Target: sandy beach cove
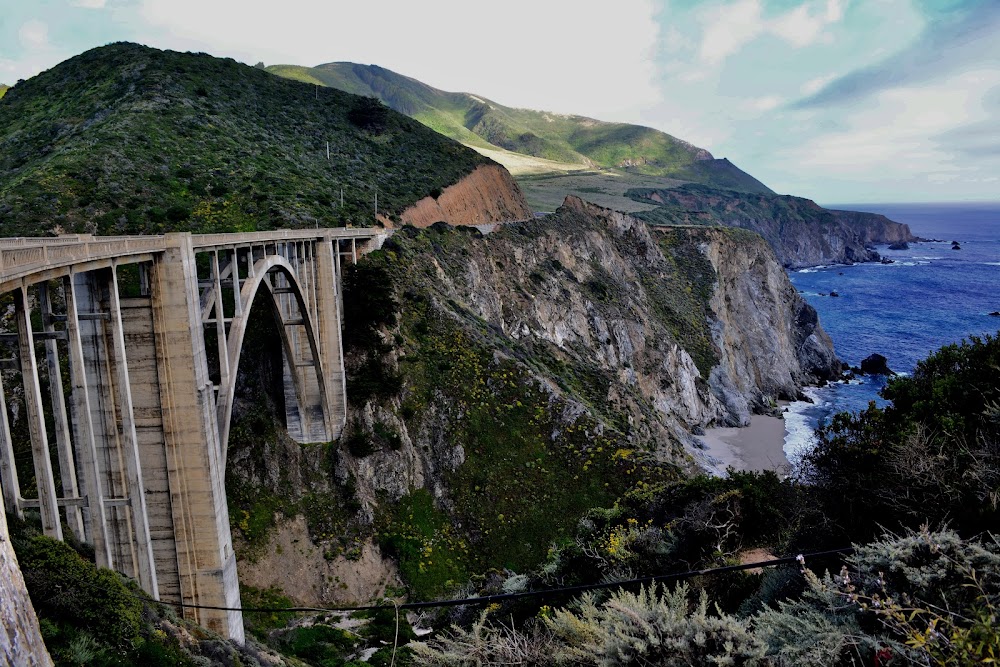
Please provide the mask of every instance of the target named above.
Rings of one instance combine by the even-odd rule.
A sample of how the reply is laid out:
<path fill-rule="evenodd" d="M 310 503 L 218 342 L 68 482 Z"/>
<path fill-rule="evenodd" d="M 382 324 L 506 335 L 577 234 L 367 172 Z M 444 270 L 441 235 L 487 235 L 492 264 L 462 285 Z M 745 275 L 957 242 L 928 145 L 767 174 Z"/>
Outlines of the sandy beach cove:
<path fill-rule="evenodd" d="M 730 467 L 742 471 L 754 471 L 773 470 L 786 473 L 791 467 L 783 449 L 785 434 L 785 421 L 781 418 L 762 415 L 753 415 L 749 426 L 740 428 L 734 427 L 723 427 L 706 429 L 705 435 L 699 437 L 705 447 L 705 453 L 717 463 L 714 467 L 720 474 Z"/>

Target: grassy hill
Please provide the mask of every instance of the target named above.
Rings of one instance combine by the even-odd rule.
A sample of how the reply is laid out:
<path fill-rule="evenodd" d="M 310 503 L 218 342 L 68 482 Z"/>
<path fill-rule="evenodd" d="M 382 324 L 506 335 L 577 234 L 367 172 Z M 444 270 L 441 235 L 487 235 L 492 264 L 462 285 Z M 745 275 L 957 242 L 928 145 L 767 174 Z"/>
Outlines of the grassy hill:
<path fill-rule="evenodd" d="M 223 231 L 373 223 L 373 198 L 377 186 L 380 213 L 396 215 L 417 200 L 442 189 L 489 160 L 409 118 L 365 99 L 333 89 L 283 79 L 228 59 L 158 50 L 133 44 L 119 43 L 88 51 L 16 86 L 0 103 L 0 218 L 3 235 L 42 234 L 55 232 L 154 233 L 170 230 Z"/>
<path fill-rule="evenodd" d="M 767 187 L 726 160 L 717 160 L 707 151 L 655 129 L 622 123 L 610 123 L 579 116 L 507 107 L 473 94 L 444 92 L 413 79 L 374 65 L 368 66 L 350 63 L 330 63 L 311 68 L 288 65 L 275 65 L 266 69 L 278 75 L 316 84 L 321 84 L 358 94 L 377 97 L 389 106 L 460 142 L 485 152 L 506 165 L 506 156 L 528 156 L 549 163 L 540 165 L 530 161 L 525 171 L 552 172 L 599 168 L 626 175 L 668 178 L 746 192 L 771 192 Z M 515 162 L 512 170 L 519 171 Z"/>
<path fill-rule="evenodd" d="M 9 90 L 9 86 L 5 84 L 0 84 L 0 99 L 2 99 L 5 95 L 8 90 Z"/>

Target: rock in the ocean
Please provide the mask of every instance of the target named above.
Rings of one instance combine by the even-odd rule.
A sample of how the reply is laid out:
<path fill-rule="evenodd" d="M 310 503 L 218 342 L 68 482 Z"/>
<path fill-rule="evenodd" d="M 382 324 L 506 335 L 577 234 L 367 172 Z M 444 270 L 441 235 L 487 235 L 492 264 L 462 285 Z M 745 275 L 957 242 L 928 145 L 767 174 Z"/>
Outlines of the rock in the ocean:
<path fill-rule="evenodd" d="M 882 375 L 893 376 L 897 374 L 887 366 L 887 358 L 882 355 L 875 353 L 866 358 L 861 362 L 860 371 L 865 374 L 872 375 Z"/>
<path fill-rule="evenodd" d="M 829 296 L 834 297 L 838 297 L 840 296 L 838 292 L 834 291 L 829 292 Z"/>
<path fill-rule="evenodd" d="M 989 315 L 995 317 L 1000 317 L 1000 311 L 992 311 L 994 312 L 990 312 Z"/>
<path fill-rule="evenodd" d="M 909 244 L 905 241 L 901 241 L 899 242 L 893 243 L 888 246 L 888 249 L 893 250 L 909 250 Z"/>
<path fill-rule="evenodd" d="M 882 257 L 880 261 L 881 264 L 891 264 L 896 263 L 891 259 L 886 257 Z"/>
<path fill-rule="evenodd" d="M 952 245 L 952 250 L 961 250 L 961 246 L 960 246 L 959 242 L 953 240 Z"/>

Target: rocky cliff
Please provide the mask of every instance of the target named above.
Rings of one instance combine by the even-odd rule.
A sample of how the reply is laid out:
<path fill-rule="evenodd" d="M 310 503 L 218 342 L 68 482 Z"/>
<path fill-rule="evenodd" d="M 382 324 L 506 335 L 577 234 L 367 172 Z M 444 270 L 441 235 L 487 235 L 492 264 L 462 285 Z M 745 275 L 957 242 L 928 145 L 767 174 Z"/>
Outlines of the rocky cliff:
<path fill-rule="evenodd" d="M 9 665 L 22 665 L 26 667 L 44 667 L 52 665 L 52 661 L 43 642 L 37 618 L 29 599 L 24 580 L 9 538 L 8 529 L 2 501 L 0 501 L 0 664 Z"/>
<path fill-rule="evenodd" d="M 547 219 L 502 225 L 485 237 L 474 228 L 403 229 L 345 276 L 345 338 L 351 418 L 342 441 L 324 455 L 266 455 L 256 461 L 266 472 L 253 472 L 259 449 L 249 440 L 231 439 L 229 492 L 246 489 L 247 508 L 232 512 L 252 525 L 262 489 L 300 500 L 264 511 L 288 517 L 266 538 L 288 550 L 328 554 L 311 586 L 284 580 L 275 547 L 260 549 L 252 570 L 256 587 L 279 585 L 309 603 L 347 600 L 393 581 L 393 567 L 372 549 L 377 532 L 382 554 L 392 556 L 412 596 L 442 595 L 448 584 L 491 568 L 525 569 L 543 559 L 551 542 L 571 534 L 580 516 L 594 506 L 609 506 L 624 494 L 663 479 L 678 479 L 697 468 L 691 455 L 691 428 L 716 424 L 746 424 L 751 412 L 772 410 L 775 399 L 794 397 L 802 384 L 836 375 L 840 366 L 813 310 L 799 298 L 764 239 L 745 230 L 699 227 L 652 228 L 638 219 L 572 199 Z M 289 473 L 303 466 L 282 463 L 298 456 L 310 474 Z"/>
<path fill-rule="evenodd" d="M 439 221 L 454 225 L 478 225 L 531 219 L 533 214 L 522 193 L 507 170 L 498 164 L 481 165 L 456 183 L 445 188 L 436 196 L 425 197 L 406 209 L 400 216 L 402 223 L 424 228 Z"/>
<path fill-rule="evenodd" d="M 672 189 L 636 189 L 628 191 L 629 196 L 638 201 L 648 201 L 658 204 L 657 208 L 638 215 L 652 224 L 698 224 L 721 225 L 748 229 L 762 235 L 773 248 L 781 264 L 788 269 L 826 264 L 876 261 L 880 256 L 866 245 L 916 239 L 906 225 L 894 222 L 881 215 L 857 212 L 826 210 L 810 200 L 786 195 L 752 194 L 712 189 L 695 185 L 686 185 Z"/>
<path fill-rule="evenodd" d="M 912 234 L 908 225 L 893 221 L 883 215 L 872 213 L 829 209 L 830 213 L 839 221 L 855 231 L 862 242 L 874 244 L 889 244 L 899 242 L 909 242 L 921 240 Z"/>

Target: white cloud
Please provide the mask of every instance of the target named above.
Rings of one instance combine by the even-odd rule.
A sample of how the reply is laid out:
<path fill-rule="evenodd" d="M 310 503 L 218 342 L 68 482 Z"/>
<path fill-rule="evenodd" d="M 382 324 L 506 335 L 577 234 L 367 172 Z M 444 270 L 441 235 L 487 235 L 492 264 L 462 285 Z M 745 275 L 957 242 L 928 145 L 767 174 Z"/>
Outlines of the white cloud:
<path fill-rule="evenodd" d="M 28 50 L 40 50 L 48 47 L 48 27 L 46 23 L 35 19 L 31 19 L 20 26 L 18 33 L 19 39 L 23 47 Z"/>
<path fill-rule="evenodd" d="M 747 107 L 750 111 L 763 112 L 772 110 L 778 107 L 783 103 L 783 99 L 780 97 L 775 95 L 771 95 L 748 100 Z"/>
<path fill-rule="evenodd" d="M 504 104 L 615 118 L 635 117 L 634 111 L 659 98 L 654 79 L 659 32 L 653 0 L 626 0 L 616 3 L 579 3 L 568 0 L 512 0 L 491 10 L 475 10 L 461 0 L 429 0 L 417 3 L 374 1 L 362 3 L 318 3 L 313 0 L 284 0 L 278 3 L 254 4 L 235 12 L 231 3 L 223 0 L 142 0 L 140 14 L 152 29 L 142 38 L 153 46 L 206 51 L 253 62 L 313 65 L 340 60 L 377 64 L 446 90 L 476 92 Z"/>
<path fill-rule="evenodd" d="M 815 42 L 826 25 L 826 14 L 812 14 L 810 6 L 802 5 L 777 18 L 769 24 L 770 31 L 794 46 L 800 48 Z"/>
<path fill-rule="evenodd" d="M 948 131 L 991 118 L 987 97 L 991 88 L 1000 85 L 1000 70 L 969 71 L 957 77 L 928 86 L 901 88 L 884 91 L 877 96 L 874 106 L 859 108 L 843 117 L 845 130 L 820 135 L 782 153 L 782 158 L 800 167 L 808 174 L 850 176 L 859 181 L 869 178 L 883 181 L 887 178 L 903 179 L 917 177 L 937 184 L 974 177 L 980 166 L 957 160 L 953 152 L 937 138 Z"/>
<path fill-rule="evenodd" d="M 103 9 L 106 5 L 106 0 L 71 0 L 70 5 L 78 7 L 92 9 Z"/>
<path fill-rule="evenodd" d="M 699 54 L 702 62 L 709 65 L 716 65 L 737 52 L 761 34 L 764 28 L 759 0 L 738 0 L 730 5 L 718 5 L 703 13 L 702 21 L 705 27 L 702 37 Z"/>
<path fill-rule="evenodd" d="M 801 93 L 805 96 L 810 96 L 816 93 L 827 85 L 837 77 L 834 73 L 809 80 L 802 85 L 800 89 Z"/>
<path fill-rule="evenodd" d="M 803 48 L 828 37 L 826 28 L 843 20 L 845 4 L 842 0 L 832 0 L 807 2 L 771 19 L 764 18 L 760 0 L 737 0 L 728 4 L 717 4 L 703 11 L 701 15 L 703 30 L 699 52 L 700 62 L 710 66 L 716 66 L 762 35 L 774 35 L 796 48 Z"/>
<path fill-rule="evenodd" d="M 826 6 L 825 17 L 827 23 L 837 23 L 843 18 L 846 4 L 846 0 L 827 0 Z"/>

